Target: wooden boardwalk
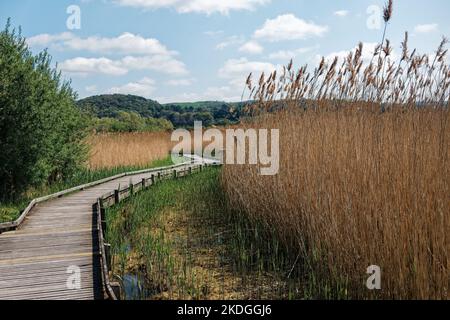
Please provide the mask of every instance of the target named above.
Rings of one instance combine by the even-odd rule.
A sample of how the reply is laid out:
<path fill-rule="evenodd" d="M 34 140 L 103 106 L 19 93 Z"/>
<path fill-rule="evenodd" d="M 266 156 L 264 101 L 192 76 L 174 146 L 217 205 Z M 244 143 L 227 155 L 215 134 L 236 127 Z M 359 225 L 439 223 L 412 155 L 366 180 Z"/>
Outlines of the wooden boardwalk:
<path fill-rule="evenodd" d="M 148 178 L 159 171 L 121 177 L 63 197 L 50 200 L 36 204 L 28 214 L 23 222 L 16 230 L 0 234 L 0 300 L 45 299 L 71 300 L 84 299 L 103 299 L 105 295 L 103 287 L 100 262 L 97 221 L 96 213 L 93 206 L 101 196 L 121 187 L 129 185 L 131 180 L 135 183 Z M 73 267 L 80 271 L 81 279 L 81 288 L 74 289 L 67 285 L 69 277 L 74 274 Z M 186 169 L 189 165 L 178 168 Z"/>

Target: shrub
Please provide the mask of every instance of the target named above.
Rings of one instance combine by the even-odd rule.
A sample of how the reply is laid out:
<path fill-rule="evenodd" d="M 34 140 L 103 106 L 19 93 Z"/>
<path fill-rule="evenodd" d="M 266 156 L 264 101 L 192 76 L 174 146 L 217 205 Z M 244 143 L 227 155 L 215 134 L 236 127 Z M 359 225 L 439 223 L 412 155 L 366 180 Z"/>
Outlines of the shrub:
<path fill-rule="evenodd" d="M 0 143 L 1 147 L 0 158 L 0 186 L 1 198 L 14 199 L 29 187 L 59 180 L 74 173 L 85 159 L 86 151 L 82 142 L 85 137 L 85 122 L 82 115 L 75 105 L 76 93 L 70 88 L 70 83 L 61 80 L 61 74 L 53 67 L 50 55 L 45 51 L 36 55 L 32 54 L 20 32 L 10 28 L 9 19 L 6 27 L 0 34 Z"/>

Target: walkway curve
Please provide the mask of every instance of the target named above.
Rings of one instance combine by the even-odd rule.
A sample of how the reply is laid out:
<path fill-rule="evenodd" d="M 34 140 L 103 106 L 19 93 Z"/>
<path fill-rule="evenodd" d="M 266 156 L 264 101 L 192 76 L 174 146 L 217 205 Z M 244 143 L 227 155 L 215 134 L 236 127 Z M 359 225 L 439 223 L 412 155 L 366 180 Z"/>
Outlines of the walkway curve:
<path fill-rule="evenodd" d="M 68 300 L 103 299 L 105 295 L 103 288 L 100 264 L 98 237 L 97 218 L 93 212 L 93 206 L 99 197 L 114 190 L 127 185 L 138 182 L 160 172 L 174 171 L 174 165 L 142 173 L 124 176 L 57 198 L 35 204 L 27 214 L 16 230 L 0 234 L 0 300 L 44 299 Z M 191 161 L 175 166 L 176 170 L 184 170 L 194 164 L 205 163 L 209 164 L 217 162 L 193 155 Z"/>

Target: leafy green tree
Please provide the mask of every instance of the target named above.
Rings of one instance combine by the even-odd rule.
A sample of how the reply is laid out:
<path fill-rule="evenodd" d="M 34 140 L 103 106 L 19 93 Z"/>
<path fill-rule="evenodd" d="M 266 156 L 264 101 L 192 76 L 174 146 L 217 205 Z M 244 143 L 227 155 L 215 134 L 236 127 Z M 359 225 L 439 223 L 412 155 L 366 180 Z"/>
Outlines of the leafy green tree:
<path fill-rule="evenodd" d="M 70 87 L 70 83 L 62 81 L 60 73 L 52 65 L 51 58 L 46 51 L 33 56 L 19 30 L 11 29 L 9 20 L 4 30 L 0 32 L 0 147 L 0 197 L 4 199 L 13 199 L 18 196 L 29 187 L 63 179 L 72 174 L 82 165 L 87 153 L 86 147 L 83 142 L 86 132 L 86 120 L 75 105 L 76 95 Z"/>
<path fill-rule="evenodd" d="M 209 126 L 213 124 L 214 120 L 214 118 L 210 112 L 200 112 L 196 114 L 195 115 L 195 119 L 202 122 L 204 126 Z"/>
<path fill-rule="evenodd" d="M 141 131 L 143 130 L 145 126 L 145 122 L 143 118 L 138 114 L 134 112 L 129 112 L 119 111 L 118 115 L 118 119 L 124 126 L 124 131 L 132 132 L 137 131 Z"/>
<path fill-rule="evenodd" d="M 152 131 L 169 130 L 173 130 L 174 128 L 173 124 L 168 120 L 162 118 L 158 119 L 152 118 L 146 118 L 145 121 L 145 130 L 148 131 Z"/>

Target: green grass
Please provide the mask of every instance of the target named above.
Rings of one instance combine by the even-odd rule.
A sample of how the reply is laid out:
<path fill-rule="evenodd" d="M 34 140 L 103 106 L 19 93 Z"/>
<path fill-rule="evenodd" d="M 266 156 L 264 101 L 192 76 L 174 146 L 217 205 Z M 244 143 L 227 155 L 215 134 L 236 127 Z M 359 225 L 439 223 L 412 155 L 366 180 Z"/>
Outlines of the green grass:
<path fill-rule="evenodd" d="M 250 221 L 244 213 L 235 211 L 229 207 L 220 186 L 220 168 L 210 168 L 201 173 L 176 180 L 165 181 L 137 194 L 118 205 L 107 210 L 107 240 L 112 246 L 114 274 L 122 279 L 134 276 L 141 279 L 139 295 L 126 297 L 141 299 L 293 299 L 313 297 L 310 289 L 305 285 L 305 278 L 296 254 L 290 253 L 280 245 L 271 229 L 270 224 L 264 224 L 258 221 Z"/>
<path fill-rule="evenodd" d="M 0 202 L 0 223 L 12 221 L 16 219 L 32 199 L 55 193 L 61 191 L 116 175 L 126 172 L 135 171 L 150 168 L 173 165 L 171 158 L 169 157 L 164 159 L 154 161 L 145 166 L 126 166 L 109 169 L 92 170 L 86 169 L 81 170 L 67 180 L 35 188 L 29 190 L 21 197 L 13 202 L 3 203 Z"/>

